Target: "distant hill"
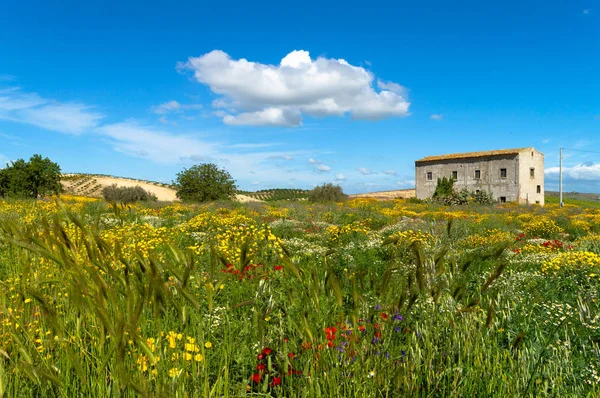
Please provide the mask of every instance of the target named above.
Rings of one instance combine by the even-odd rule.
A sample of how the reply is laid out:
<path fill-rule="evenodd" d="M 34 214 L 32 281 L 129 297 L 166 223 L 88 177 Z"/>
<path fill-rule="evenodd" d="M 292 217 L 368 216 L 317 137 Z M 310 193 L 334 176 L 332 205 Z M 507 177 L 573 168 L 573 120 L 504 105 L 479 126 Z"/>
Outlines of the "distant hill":
<path fill-rule="evenodd" d="M 116 185 L 120 187 L 132 187 L 139 186 L 145 190 L 154 194 L 158 200 L 167 202 L 178 201 L 175 188 L 171 185 L 157 182 L 104 175 L 96 174 L 71 173 L 69 174 L 64 174 L 61 181 L 65 192 L 73 195 L 100 198 L 102 197 L 102 189 L 107 186 Z M 237 194 L 236 200 L 244 202 L 261 201 L 258 199 L 241 194 Z"/>
<path fill-rule="evenodd" d="M 75 173 L 71 174 L 64 174 L 61 180 L 65 192 L 73 195 L 102 198 L 102 189 L 107 186 L 116 185 L 120 187 L 132 187 L 139 186 L 157 196 L 158 200 L 163 201 L 173 201 L 177 200 L 175 189 L 170 185 L 157 182 L 96 174 L 80 174 Z"/>

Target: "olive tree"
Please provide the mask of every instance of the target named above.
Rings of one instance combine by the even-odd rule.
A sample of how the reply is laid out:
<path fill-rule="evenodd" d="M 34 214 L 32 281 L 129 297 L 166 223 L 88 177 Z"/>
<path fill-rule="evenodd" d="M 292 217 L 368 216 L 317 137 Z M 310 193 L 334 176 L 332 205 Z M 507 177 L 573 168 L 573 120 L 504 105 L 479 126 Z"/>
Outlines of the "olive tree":
<path fill-rule="evenodd" d="M 194 202 L 204 202 L 230 198 L 236 193 L 237 187 L 235 181 L 232 177 L 226 170 L 218 168 L 216 164 L 208 163 L 193 166 L 178 173 L 174 184 L 177 191 L 177 197 L 183 201 Z"/>

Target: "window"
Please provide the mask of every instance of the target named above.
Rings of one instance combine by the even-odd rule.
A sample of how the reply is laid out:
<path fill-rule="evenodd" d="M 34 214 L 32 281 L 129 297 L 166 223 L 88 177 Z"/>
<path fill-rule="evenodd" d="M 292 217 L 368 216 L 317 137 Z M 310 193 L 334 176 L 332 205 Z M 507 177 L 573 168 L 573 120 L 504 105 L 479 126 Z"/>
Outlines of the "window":
<path fill-rule="evenodd" d="M 537 201 L 534 203 L 539 204 L 540 204 L 540 201 Z"/>
<path fill-rule="evenodd" d="M 452 171 L 452 178 L 453 180 L 457 180 L 458 174 L 458 172 L 456 171 Z"/>
<path fill-rule="evenodd" d="M 506 201 L 506 197 L 500 197 L 499 199 L 501 203 L 506 203 L 507 199 Z"/>
<path fill-rule="evenodd" d="M 537 193 L 540 194 L 541 192 L 541 185 L 537 185 Z"/>
<path fill-rule="evenodd" d="M 426 176 L 429 181 L 433 180 L 432 172 L 427 172 Z"/>
<path fill-rule="evenodd" d="M 507 169 L 505 168 L 501 168 L 500 171 L 500 178 L 507 178 Z"/>
<path fill-rule="evenodd" d="M 478 179 L 482 178 L 481 177 L 481 171 L 479 170 L 475 170 L 475 177 L 473 178 Z"/>
<path fill-rule="evenodd" d="M 476 190 L 476 194 L 479 194 L 480 192 L 480 190 Z"/>
<path fill-rule="evenodd" d="M 530 168 L 530 177 L 533 178 L 535 177 L 535 168 Z"/>

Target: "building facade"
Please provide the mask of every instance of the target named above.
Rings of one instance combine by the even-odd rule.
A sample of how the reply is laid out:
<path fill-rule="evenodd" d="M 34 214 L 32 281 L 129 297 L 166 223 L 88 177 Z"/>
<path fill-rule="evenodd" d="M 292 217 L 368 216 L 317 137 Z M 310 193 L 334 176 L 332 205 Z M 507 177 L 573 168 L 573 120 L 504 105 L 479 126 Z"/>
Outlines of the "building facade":
<path fill-rule="evenodd" d="M 465 188 L 472 192 L 481 191 L 486 191 L 490 193 L 500 202 L 508 202 L 515 201 L 525 204 L 537 204 L 544 205 L 544 155 L 533 148 L 513 149 L 430 156 L 415 161 L 416 177 L 416 198 L 425 199 L 431 197 L 435 191 L 438 178 L 454 178 L 454 187 L 458 190 Z"/>

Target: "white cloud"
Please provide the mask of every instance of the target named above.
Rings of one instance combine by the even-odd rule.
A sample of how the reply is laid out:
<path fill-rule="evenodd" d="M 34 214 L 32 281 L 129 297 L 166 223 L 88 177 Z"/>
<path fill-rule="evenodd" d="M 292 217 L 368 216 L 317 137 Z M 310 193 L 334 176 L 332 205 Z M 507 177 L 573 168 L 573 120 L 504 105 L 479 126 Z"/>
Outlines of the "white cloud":
<path fill-rule="evenodd" d="M 396 176 L 397 174 L 398 173 L 394 170 L 383 170 L 383 173 L 387 175 L 391 175 Z"/>
<path fill-rule="evenodd" d="M 335 180 L 338 181 L 345 181 L 347 178 L 343 175 L 345 174 L 338 174 L 335 176 Z"/>
<path fill-rule="evenodd" d="M 173 100 L 156 106 L 152 107 L 152 112 L 153 112 L 159 115 L 164 115 L 169 113 L 178 112 L 182 112 L 188 110 L 199 110 L 204 107 L 200 104 L 182 104 L 177 101 Z"/>
<path fill-rule="evenodd" d="M 109 138 L 116 150 L 134 156 L 148 158 L 159 164 L 176 164 L 188 160 L 200 162 L 209 160 L 218 155 L 216 145 L 201 141 L 191 136 L 175 135 L 169 132 L 142 125 L 132 121 L 101 126 L 96 130 L 101 134 Z"/>
<path fill-rule="evenodd" d="M 49 130 L 63 133 L 80 134 L 95 128 L 104 116 L 91 111 L 92 107 L 78 103 L 70 103 L 64 104 L 58 103 L 54 103 L 39 107 L 22 110 L 18 114 L 22 121 Z"/>
<path fill-rule="evenodd" d="M 45 99 L 41 97 L 36 93 L 24 93 L 18 88 L 5 89 L 0 90 L 0 119 L 29 124 L 45 129 L 57 132 L 75 134 L 80 134 L 87 131 L 90 131 L 96 127 L 104 116 L 94 111 L 92 107 L 78 102 L 62 103 L 57 101 Z"/>
<path fill-rule="evenodd" d="M 308 158 L 308 163 L 312 165 L 317 172 L 322 173 L 328 172 L 332 169 L 329 166 L 325 165 L 319 160 L 312 158 Z"/>
<path fill-rule="evenodd" d="M 563 178 L 568 179 L 574 180 L 591 181 L 595 181 L 600 180 L 600 163 L 586 163 L 584 164 L 580 164 L 570 167 L 563 167 Z M 550 178 L 558 178 L 560 167 L 552 167 L 545 170 L 545 175 Z"/>
<path fill-rule="evenodd" d="M 285 154 L 283 155 L 271 156 L 268 158 L 266 159 L 271 160 L 284 160 L 289 161 L 294 159 L 294 157 L 290 155 Z"/>
<path fill-rule="evenodd" d="M 438 121 L 443 119 L 443 115 L 441 114 L 432 114 L 430 117 L 430 119 L 434 120 L 438 120 Z"/>
<path fill-rule="evenodd" d="M 589 15 L 590 13 L 590 9 L 585 9 L 581 12 L 585 15 Z"/>
<path fill-rule="evenodd" d="M 210 87 L 213 92 L 221 97 L 213 102 L 213 107 L 228 111 L 223 117 L 224 123 L 234 125 L 287 126 L 297 126 L 302 124 L 302 115 L 308 115 L 320 117 L 349 115 L 356 119 L 377 119 L 408 116 L 409 104 L 406 97 L 406 90 L 397 83 L 377 81 L 379 93 L 373 87 L 374 75 L 362 67 L 350 65 L 346 60 L 320 57 L 313 60 L 307 51 L 293 51 L 284 57 L 278 65 L 270 65 L 253 62 L 243 59 L 235 60 L 223 51 L 216 50 L 198 57 L 190 57 L 187 62 L 178 64 L 178 70 L 191 70 L 196 80 Z"/>
<path fill-rule="evenodd" d="M 358 171 L 363 175 L 367 175 L 374 174 L 374 173 L 366 168 L 362 167 L 357 169 L 359 170 Z"/>

